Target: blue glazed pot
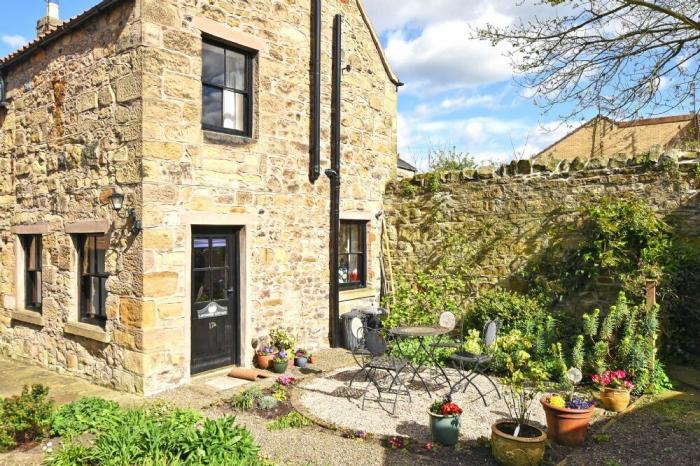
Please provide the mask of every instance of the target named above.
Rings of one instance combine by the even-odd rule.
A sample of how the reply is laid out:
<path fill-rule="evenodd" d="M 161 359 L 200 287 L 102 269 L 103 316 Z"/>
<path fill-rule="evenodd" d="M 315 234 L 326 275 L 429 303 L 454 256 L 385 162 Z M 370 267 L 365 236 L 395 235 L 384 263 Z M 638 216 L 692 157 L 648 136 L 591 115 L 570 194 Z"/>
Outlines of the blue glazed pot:
<path fill-rule="evenodd" d="M 449 446 L 453 446 L 458 442 L 461 425 L 461 415 L 453 415 L 447 416 L 439 415 L 429 412 L 430 418 L 430 427 L 433 441 L 442 445 Z"/>
<path fill-rule="evenodd" d="M 306 366 L 308 362 L 308 358 L 306 357 L 295 357 L 294 361 L 294 365 L 298 367 L 304 367 Z"/>

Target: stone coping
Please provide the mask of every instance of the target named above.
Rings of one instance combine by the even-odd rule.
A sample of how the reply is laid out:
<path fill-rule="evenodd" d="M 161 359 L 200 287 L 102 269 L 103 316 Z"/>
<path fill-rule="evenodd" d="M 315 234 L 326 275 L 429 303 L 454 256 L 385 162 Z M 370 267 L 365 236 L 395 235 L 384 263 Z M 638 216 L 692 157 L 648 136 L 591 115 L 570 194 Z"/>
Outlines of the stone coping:
<path fill-rule="evenodd" d="M 103 329 L 95 325 L 79 322 L 67 322 L 64 327 L 64 332 L 68 334 L 74 335 L 104 343 L 108 343 L 112 340 L 110 334 Z"/>
<path fill-rule="evenodd" d="M 13 310 L 11 316 L 12 320 L 14 320 L 38 326 L 44 326 L 45 322 L 43 316 L 40 312 L 36 311 L 26 310 Z"/>

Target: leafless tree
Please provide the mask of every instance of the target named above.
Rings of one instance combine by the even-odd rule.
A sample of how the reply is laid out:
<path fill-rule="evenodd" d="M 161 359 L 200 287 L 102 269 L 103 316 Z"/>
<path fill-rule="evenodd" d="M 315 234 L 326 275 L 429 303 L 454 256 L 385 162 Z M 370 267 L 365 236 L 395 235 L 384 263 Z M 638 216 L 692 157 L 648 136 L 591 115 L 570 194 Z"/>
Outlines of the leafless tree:
<path fill-rule="evenodd" d="M 618 118 L 632 118 L 663 113 L 688 105 L 693 101 L 700 71 L 700 0 L 536 0 L 552 6 L 552 16 L 524 21 L 509 27 L 486 26 L 475 31 L 477 36 L 495 44 L 510 44 L 509 55 L 514 64 L 517 82 L 534 92 L 534 100 L 546 112 L 555 107 L 564 108 L 562 119 L 571 120 L 593 110 Z"/>

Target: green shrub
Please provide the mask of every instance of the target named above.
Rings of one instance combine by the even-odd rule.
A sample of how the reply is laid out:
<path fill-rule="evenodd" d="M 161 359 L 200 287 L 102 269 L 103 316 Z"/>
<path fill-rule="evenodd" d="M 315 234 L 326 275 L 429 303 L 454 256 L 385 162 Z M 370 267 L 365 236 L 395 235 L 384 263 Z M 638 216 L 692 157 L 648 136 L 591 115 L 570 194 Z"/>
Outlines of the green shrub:
<path fill-rule="evenodd" d="M 473 328 L 481 330 L 487 321 L 497 319 L 501 321 L 501 330 L 505 332 L 517 328 L 527 333 L 534 333 L 538 325 L 545 321 L 547 312 L 544 304 L 541 299 L 499 288 L 493 288 L 483 292 L 475 301 L 466 314 L 464 325 L 468 328 Z"/>
<path fill-rule="evenodd" d="M 52 427 L 52 431 L 53 435 L 66 436 L 79 435 L 86 432 L 96 433 L 103 428 L 108 420 L 113 418 L 120 413 L 119 405 L 115 402 L 96 397 L 87 397 L 62 406 L 57 411 L 53 418 Z"/>
<path fill-rule="evenodd" d="M 283 416 L 276 420 L 267 424 L 267 429 L 271 431 L 282 430 L 290 428 L 299 428 L 312 425 L 312 422 L 301 414 L 295 411 L 294 411 L 284 416 Z"/>
<path fill-rule="evenodd" d="M 64 443 L 58 451 L 48 456 L 45 463 L 52 466 L 90 466 L 95 464 L 95 453 L 94 449 L 83 445 L 72 443 Z"/>
<path fill-rule="evenodd" d="M 246 389 L 240 393 L 234 396 L 230 404 L 235 408 L 248 411 L 253 409 L 255 407 L 256 401 L 263 397 L 263 393 L 260 388 L 256 386 L 253 386 Z"/>
<path fill-rule="evenodd" d="M 53 411 L 53 402 L 48 399 L 49 388 L 39 384 L 35 384 L 30 387 L 24 386 L 21 395 L 12 397 L 2 400 L 0 407 L 0 448 L 9 449 L 19 444 L 27 443 L 44 437 L 49 432 Z"/>
<path fill-rule="evenodd" d="M 279 401 L 273 396 L 266 395 L 260 398 L 257 402 L 257 407 L 262 410 L 271 410 L 277 407 Z"/>
<path fill-rule="evenodd" d="M 457 315 L 461 314 L 459 303 L 455 295 L 461 284 L 454 276 L 423 273 L 418 273 L 413 284 L 402 278 L 398 278 L 393 295 L 385 297 L 384 304 L 390 308 L 390 312 L 384 322 L 386 328 L 411 325 L 436 325 L 442 312 L 448 311 Z"/>

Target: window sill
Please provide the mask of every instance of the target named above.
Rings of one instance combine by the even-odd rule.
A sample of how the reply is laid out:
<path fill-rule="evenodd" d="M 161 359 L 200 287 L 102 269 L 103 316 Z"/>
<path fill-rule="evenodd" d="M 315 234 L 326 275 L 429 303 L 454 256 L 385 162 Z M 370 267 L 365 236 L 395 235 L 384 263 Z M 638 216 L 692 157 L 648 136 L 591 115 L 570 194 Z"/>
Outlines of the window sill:
<path fill-rule="evenodd" d="M 339 298 L 340 302 L 349 301 L 367 298 L 375 298 L 377 294 L 373 288 L 368 288 L 367 287 L 363 288 L 346 290 L 341 290 L 339 293 Z"/>
<path fill-rule="evenodd" d="M 247 145 L 255 142 L 254 138 L 246 136 L 231 134 L 204 129 L 203 131 L 204 141 L 208 143 L 226 145 Z"/>
<path fill-rule="evenodd" d="M 12 312 L 11 319 L 38 326 L 44 326 L 45 324 L 44 318 L 40 312 L 28 310 L 16 310 Z"/>
<path fill-rule="evenodd" d="M 82 337 L 105 343 L 109 343 L 111 340 L 110 334 L 103 329 L 95 325 L 79 322 L 70 322 L 65 324 L 64 331 L 65 333 Z"/>

